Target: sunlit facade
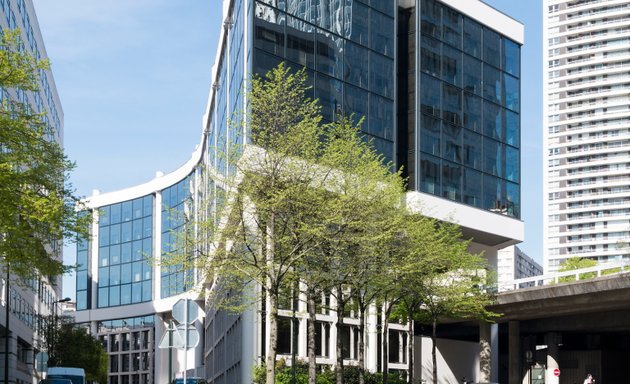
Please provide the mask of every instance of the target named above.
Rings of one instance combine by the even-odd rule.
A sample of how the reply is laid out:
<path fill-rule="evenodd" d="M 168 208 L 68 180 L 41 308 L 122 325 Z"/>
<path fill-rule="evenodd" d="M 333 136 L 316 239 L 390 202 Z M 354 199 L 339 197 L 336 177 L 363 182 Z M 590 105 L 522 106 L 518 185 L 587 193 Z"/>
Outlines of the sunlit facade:
<path fill-rule="evenodd" d="M 0 287 L 0 355 L 4 356 L 7 327 L 5 322 L 7 289 L 9 290 L 9 362 L 8 369 L 10 382 L 37 383 L 42 375 L 36 371 L 33 363 L 35 354 L 44 349 L 46 330 L 40 317 L 62 312 L 59 301 L 62 293 L 61 276 L 50 282 L 47 278 L 35 279 L 26 281 L 11 275 L 8 286 L 4 272 Z M 48 70 L 40 70 L 39 75 L 39 90 L 35 92 L 12 89 L 0 89 L 0 100 L 11 99 L 27 104 L 32 112 L 42 113 L 42 120 L 52 128 L 47 139 L 63 145 L 63 112 L 52 72 Z M 0 31 L 6 31 L 19 29 L 24 50 L 36 59 L 46 59 L 47 55 L 32 0 L 21 0 L 13 1 L 5 0 L 0 2 Z M 46 243 L 46 248 L 52 257 L 62 260 L 62 240 Z M 4 377 L 5 363 L 4 357 L 0 359 L 0 377 Z"/>
<path fill-rule="evenodd" d="M 491 264 L 496 265 L 497 250 L 523 240 L 523 225 L 520 219 L 520 48 L 523 41 L 523 25 L 477 0 L 412 1 L 370 0 L 224 0 L 222 25 L 200 145 L 185 166 L 172 173 L 129 189 L 92 196 L 85 200 L 95 219 L 92 240 L 78 248 L 78 260 L 84 261 L 77 275 L 77 321 L 90 324 L 92 332 L 108 343 L 110 358 L 110 384 L 165 382 L 183 368 L 182 353 L 156 348 L 171 320 L 171 306 L 197 282 L 197 271 L 184 272 L 181 267 L 160 265 L 159 260 L 181 242 L 173 241 L 173 234 L 185 233 L 187 218 L 199 213 L 196 205 L 206 196 L 221 196 L 221 184 L 211 176 L 231 172 L 224 158 L 250 139 L 244 126 L 229 123 L 247 103 L 243 90 L 248 73 L 263 74 L 284 60 L 292 69 L 305 68 L 313 87 L 311 95 L 321 102 L 324 121 L 333 121 L 342 115 L 365 116 L 362 129 L 388 161 L 404 168 L 409 181 L 408 203 L 411 209 L 419 209 L 428 216 L 459 222 L 474 252 L 484 252 Z M 250 383 L 253 366 L 264 359 L 268 343 L 263 307 L 253 306 L 239 315 L 219 311 L 203 298 L 203 290 L 197 298 L 203 305 L 206 316 L 195 323 L 205 341 L 188 354 L 188 375 L 202 376 L 214 383 Z M 339 336 L 344 346 L 342 353 L 348 364 L 356 364 L 358 353 L 358 319 L 351 313 L 337 335 L 333 324 L 339 319 L 333 311 L 323 310 L 317 315 L 317 362 L 330 365 L 337 359 L 333 341 Z M 369 370 L 380 370 L 386 358 L 392 371 L 405 372 L 407 363 L 405 324 L 392 324 L 388 336 L 390 350 L 381 350 L 382 335 L 377 332 L 379 317 L 376 313 L 369 315 L 366 360 Z M 289 360 L 294 351 L 300 359 L 306 358 L 306 305 L 298 300 L 296 324 L 291 322 L 291 302 L 280 305 L 278 357 Z M 140 349 L 110 349 L 131 337 Z M 128 369 L 135 356 L 146 374 Z M 146 345 L 143 330 L 150 330 Z M 321 298 L 329 305 L 334 298 Z"/>
<path fill-rule="evenodd" d="M 628 47 L 630 40 L 630 2 L 611 0 L 576 0 L 568 1 L 546 0 L 544 4 L 543 29 L 544 78 L 543 82 L 544 120 L 544 265 L 546 273 L 556 271 L 568 257 L 588 258 L 602 262 L 628 259 L 627 239 L 630 235 L 630 195 L 628 158 L 630 154 L 630 107 L 628 101 L 630 66 L 630 54 Z"/>

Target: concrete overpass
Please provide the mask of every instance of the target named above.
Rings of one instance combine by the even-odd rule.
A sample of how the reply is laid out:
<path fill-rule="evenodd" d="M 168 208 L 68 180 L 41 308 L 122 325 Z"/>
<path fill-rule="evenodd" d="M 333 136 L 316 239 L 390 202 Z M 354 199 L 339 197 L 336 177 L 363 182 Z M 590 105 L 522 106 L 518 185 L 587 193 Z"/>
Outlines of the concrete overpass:
<path fill-rule="evenodd" d="M 630 271 L 571 282 L 523 288 L 499 293 L 496 305 L 491 309 L 503 315 L 498 321 L 500 328 L 499 358 L 504 362 L 498 366 L 500 382 L 513 384 L 528 383 L 567 384 L 582 383 L 587 373 L 592 373 L 599 383 L 630 383 L 630 284 Z M 586 272 L 601 274 L 601 266 L 576 272 L 579 279 Z M 527 280 L 518 280 L 516 285 L 537 283 L 545 279 L 540 277 Z M 537 379 L 540 375 L 545 376 L 545 381 Z M 554 376 L 556 368 L 561 375 Z"/>

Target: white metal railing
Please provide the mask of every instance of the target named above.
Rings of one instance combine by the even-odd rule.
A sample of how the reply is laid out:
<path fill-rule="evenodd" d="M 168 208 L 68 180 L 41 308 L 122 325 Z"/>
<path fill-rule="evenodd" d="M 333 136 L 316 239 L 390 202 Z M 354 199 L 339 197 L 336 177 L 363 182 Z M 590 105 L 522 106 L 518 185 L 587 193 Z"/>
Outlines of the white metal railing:
<path fill-rule="evenodd" d="M 502 292 L 531 287 L 538 286 L 542 286 L 561 283 L 560 279 L 564 277 L 571 277 L 575 278 L 571 282 L 594 278 L 593 273 L 598 277 L 605 275 L 612 275 L 625 272 L 630 270 L 630 261 L 613 262 L 598 264 L 597 266 L 568 271 L 517 279 L 499 284 L 499 292 Z"/>

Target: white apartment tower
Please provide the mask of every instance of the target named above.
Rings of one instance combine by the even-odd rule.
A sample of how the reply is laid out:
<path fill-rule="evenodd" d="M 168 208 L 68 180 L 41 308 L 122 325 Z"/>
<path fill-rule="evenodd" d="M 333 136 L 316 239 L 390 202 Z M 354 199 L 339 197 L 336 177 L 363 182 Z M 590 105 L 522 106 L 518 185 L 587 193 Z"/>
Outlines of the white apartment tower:
<path fill-rule="evenodd" d="M 544 222 L 544 263 L 545 273 L 556 271 L 565 259 L 572 257 L 590 258 L 602 262 L 620 260 L 627 256 L 627 244 L 630 230 L 630 0 L 544 0 L 543 45 L 544 158 L 543 162 Z"/>

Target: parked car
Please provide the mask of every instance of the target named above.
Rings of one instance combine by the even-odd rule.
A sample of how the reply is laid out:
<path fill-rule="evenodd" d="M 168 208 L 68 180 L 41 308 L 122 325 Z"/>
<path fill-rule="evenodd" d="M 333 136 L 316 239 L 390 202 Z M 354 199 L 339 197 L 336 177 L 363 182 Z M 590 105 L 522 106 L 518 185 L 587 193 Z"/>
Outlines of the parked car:
<path fill-rule="evenodd" d="M 198 377 L 187 377 L 186 382 L 186 384 L 207 384 L 207 382 L 204 378 Z M 182 378 L 176 378 L 170 383 L 173 384 L 184 384 L 184 379 Z"/>

